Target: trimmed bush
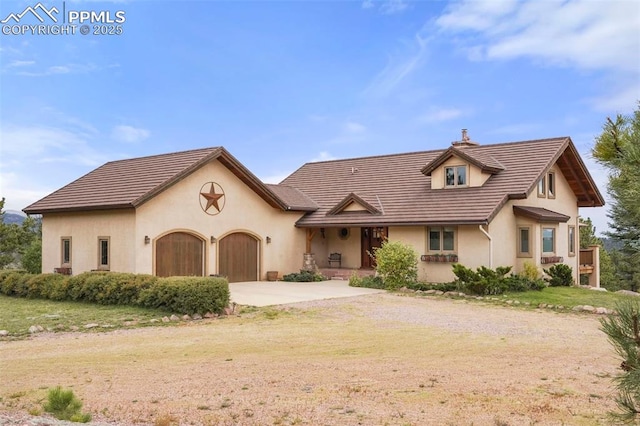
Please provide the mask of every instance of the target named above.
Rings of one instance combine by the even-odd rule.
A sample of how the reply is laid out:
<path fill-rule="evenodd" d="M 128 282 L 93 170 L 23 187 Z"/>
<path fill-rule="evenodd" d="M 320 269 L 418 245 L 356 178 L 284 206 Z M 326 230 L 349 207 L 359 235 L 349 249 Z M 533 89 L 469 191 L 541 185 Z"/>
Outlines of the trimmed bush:
<path fill-rule="evenodd" d="M 566 286 L 571 286 L 574 282 L 572 272 L 572 268 L 565 264 L 557 264 L 552 266 L 548 269 L 545 269 L 545 273 L 547 273 L 550 278 L 545 278 L 545 281 L 547 281 L 551 287 Z"/>
<path fill-rule="evenodd" d="M 299 273 L 294 273 L 288 274 L 283 276 L 283 281 L 292 282 L 319 282 L 327 279 L 321 274 L 314 272 L 301 269 Z"/>
<path fill-rule="evenodd" d="M 219 313 L 229 304 L 230 293 L 227 280 L 223 278 L 207 277 L 171 277 L 158 279 L 155 283 L 142 291 L 138 299 L 139 304 L 146 307 L 166 309 L 173 312 L 178 312 L 192 315 L 197 313 L 204 314 L 208 312 Z"/>
<path fill-rule="evenodd" d="M 150 307 L 180 313 L 190 314 L 211 312 L 220 313 L 229 303 L 229 288 L 226 278 L 202 277 L 182 277 L 160 278 L 151 275 L 109 272 L 87 272 L 72 277 L 59 274 L 45 274 L 33 275 L 20 271 L 0 271 L 0 293 L 10 296 L 47 299 L 60 301 L 69 300 L 108 305 L 126 305 Z"/>
<path fill-rule="evenodd" d="M 383 242 L 381 247 L 374 249 L 374 255 L 376 262 L 376 271 L 382 278 L 385 284 L 385 288 L 389 290 L 396 290 L 404 286 L 407 286 L 417 281 L 418 267 L 418 256 L 413 247 L 398 241 L 389 241 L 387 240 Z"/>

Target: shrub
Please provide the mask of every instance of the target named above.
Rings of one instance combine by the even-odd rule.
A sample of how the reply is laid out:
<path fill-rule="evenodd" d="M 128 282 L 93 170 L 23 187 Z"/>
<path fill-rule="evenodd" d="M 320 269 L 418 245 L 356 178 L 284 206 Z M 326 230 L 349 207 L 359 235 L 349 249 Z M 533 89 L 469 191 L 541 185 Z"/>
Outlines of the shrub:
<path fill-rule="evenodd" d="M 549 269 L 545 269 L 545 272 L 551 277 L 545 279 L 551 287 L 566 286 L 571 286 L 574 282 L 572 274 L 572 268 L 565 264 L 552 265 Z"/>
<path fill-rule="evenodd" d="M 141 291 L 137 303 L 146 307 L 162 309 L 188 314 L 204 314 L 208 312 L 219 313 L 229 304 L 229 289 L 227 280 L 223 278 L 205 277 L 170 277 L 159 279 L 147 288 Z"/>
<path fill-rule="evenodd" d="M 27 284 L 28 290 L 27 298 L 41 298 L 48 299 L 52 293 L 55 293 L 57 287 L 61 286 L 63 281 L 67 280 L 68 277 L 60 274 L 50 273 L 45 274 L 32 275 Z"/>
<path fill-rule="evenodd" d="M 407 289 L 408 288 L 412 290 L 421 291 L 436 290 L 445 292 L 458 290 L 458 285 L 456 282 L 440 283 L 436 283 L 414 282 L 416 283 L 411 283 L 407 285 Z"/>
<path fill-rule="evenodd" d="M 302 270 L 298 273 L 294 273 L 288 274 L 283 276 L 283 281 L 292 282 L 317 282 L 327 280 L 322 274 L 317 273 L 313 271 Z"/>
<path fill-rule="evenodd" d="M 81 413 L 82 403 L 74 394 L 72 390 L 64 390 L 59 386 L 49 390 L 48 394 L 47 401 L 44 405 L 44 410 L 50 413 L 59 420 L 67 420 L 85 423 L 91 421 L 91 415 Z"/>
<path fill-rule="evenodd" d="M 383 242 L 381 247 L 374 249 L 374 255 L 376 262 L 376 268 L 377 272 L 382 278 L 385 284 L 385 288 L 389 290 L 396 290 L 417 281 L 418 263 L 418 256 L 414 249 L 410 246 L 401 242 L 397 241 L 392 242 L 387 240 Z"/>
<path fill-rule="evenodd" d="M 376 289 L 385 289 L 386 287 L 384 282 L 382 278 L 378 276 L 373 276 L 357 277 L 357 274 L 353 273 L 355 274 L 350 277 L 349 285 L 355 287 L 360 287 Z"/>
<path fill-rule="evenodd" d="M 541 275 L 539 270 L 537 266 L 531 261 L 525 261 L 523 265 L 523 270 L 520 275 L 530 280 L 536 280 L 541 279 Z"/>
<path fill-rule="evenodd" d="M 640 310 L 640 302 L 628 300 L 615 306 L 618 315 L 601 319 L 601 330 L 605 333 L 616 352 L 622 360 L 620 368 L 624 371 L 614 379 L 618 393 L 615 399 L 618 406 L 619 411 L 611 414 L 618 420 L 614 423 L 621 423 L 635 424 L 640 418 Z"/>
<path fill-rule="evenodd" d="M 33 276 L 22 270 L 10 270 L 3 273 L 0 277 L 0 292 L 8 296 L 12 296 L 25 297 L 28 291 L 27 282 Z"/>

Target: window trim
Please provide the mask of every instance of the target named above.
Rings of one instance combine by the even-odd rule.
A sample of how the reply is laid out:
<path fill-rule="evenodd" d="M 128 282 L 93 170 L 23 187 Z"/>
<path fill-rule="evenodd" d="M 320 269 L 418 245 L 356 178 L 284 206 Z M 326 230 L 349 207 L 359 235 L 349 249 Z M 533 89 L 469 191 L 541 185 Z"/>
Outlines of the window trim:
<path fill-rule="evenodd" d="M 444 188 L 469 187 L 469 167 L 465 163 L 460 165 L 452 165 L 444 167 Z M 458 184 L 458 168 L 465 168 L 465 184 Z M 447 185 L 447 169 L 454 169 L 454 174 L 453 176 L 454 180 L 454 185 Z"/>
<path fill-rule="evenodd" d="M 517 257 L 523 257 L 529 258 L 533 257 L 532 242 L 532 225 L 519 225 L 517 228 Z M 522 231 L 525 230 L 528 232 L 528 251 L 523 253 L 522 249 Z"/>
<path fill-rule="evenodd" d="M 71 267 L 72 263 L 72 236 L 63 236 L 60 240 L 60 257 L 60 267 Z M 65 241 L 68 241 L 69 250 L 68 251 L 68 262 L 65 262 Z"/>
<path fill-rule="evenodd" d="M 576 226 L 574 225 L 569 225 L 568 228 L 568 254 L 571 258 L 576 256 Z"/>
<path fill-rule="evenodd" d="M 546 183 L 547 175 L 545 174 L 539 181 L 537 187 L 537 194 L 539 198 L 545 198 L 547 193 L 546 188 Z"/>
<path fill-rule="evenodd" d="M 555 199 L 556 197 L 556 179 L 555 172 L 549 172 L 546 177 L 547 181 L 546 190 L 547 188 L 547 198 L 551 199 Z"/>
<path fill-rule="evenodd" d="M 457 247 L 457 239 L 458 231 L 457 227 L 447 226 L 431 226 L 427 228 L 427 239 L 426 237 L 427 251 L 429 253 L 440 253 L 455 254 Z M 445 230 L 450 230 L 453 234 L 453 248 L 449 250 L 444 250 L 444 234 Z M 431 248 L 431 232 L 437 230 L 439 235 L 438 239 L 439 243 L 439 248 L 436 250 Z"/>
<path fill-rule="evenodd" d="M 111 254 L 110 256 L 111 246 L 110 241 L 110 237 L 106 236 L 99 236 L 97 240 L 98 240 L 97 261 L 97 270 L 110 270 Z M 107 259 L 107 263 L 105 264 L 102 263 L 103 252 L 102 251 L 102 244 L 103 240 L 107 242 L 107 254 L 106 252 Z"/>
<path fill-rule="evenodd" d="M 544 227 L 544 225 L 541 229 L 541 253 L 543 257 L 547 255 L 555 255 L 557 250 L 557 227 L 548 227 L 550 226 Z M 544 243 L 545 235 L 544 237 L 545 232 L 544 231 L 548 229 L 553 231 L 552 238 L 552 251 L 544 251 Z"/>

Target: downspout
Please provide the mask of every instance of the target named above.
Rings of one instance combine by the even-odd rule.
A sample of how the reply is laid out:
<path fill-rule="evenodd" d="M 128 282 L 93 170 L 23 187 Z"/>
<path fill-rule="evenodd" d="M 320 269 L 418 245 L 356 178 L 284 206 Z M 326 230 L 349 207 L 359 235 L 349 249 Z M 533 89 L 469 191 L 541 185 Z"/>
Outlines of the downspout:
<path fill-rule="evenodd" d="M 493 269 L 493 243 L 491 235 L 483 228 L 483 225 L 479 225 L 479 230 L 486 236 L 489 241 L 489 252 L 490 256 L 489 263 L 489 268 Z"/>

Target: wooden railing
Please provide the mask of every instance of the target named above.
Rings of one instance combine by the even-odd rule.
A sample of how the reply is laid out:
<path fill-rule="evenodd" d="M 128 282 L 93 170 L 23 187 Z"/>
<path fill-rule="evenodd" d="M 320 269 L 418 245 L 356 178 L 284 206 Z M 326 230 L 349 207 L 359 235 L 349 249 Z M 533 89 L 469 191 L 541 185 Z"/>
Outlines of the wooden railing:
<path fill-rule="evenodd" d="M 594 262 L 593 257 L 593 250 L 591 249 L 581 249 L 580 252 L 580 265 L 593 265 Z"/>

